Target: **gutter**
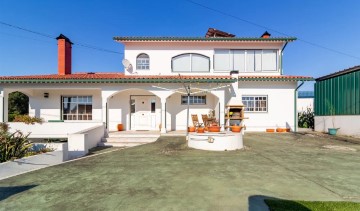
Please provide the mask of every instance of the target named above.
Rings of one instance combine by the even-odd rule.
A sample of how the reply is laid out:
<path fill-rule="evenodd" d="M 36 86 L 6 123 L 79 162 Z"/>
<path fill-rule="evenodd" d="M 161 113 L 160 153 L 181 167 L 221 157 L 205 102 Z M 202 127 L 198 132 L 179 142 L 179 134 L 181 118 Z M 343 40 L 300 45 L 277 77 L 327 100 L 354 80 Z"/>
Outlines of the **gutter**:
<path fill-rule="evenodd" d="M 297 118 L 298 120 L 297 115 L 298 115 L 297 112 L 297 92 L 300 87 L 304 84 L 304 81 L 301 81 L 301 84 L 297 86 L 297 87 L 294 91 L 294 132 L 297 132 Z"/>

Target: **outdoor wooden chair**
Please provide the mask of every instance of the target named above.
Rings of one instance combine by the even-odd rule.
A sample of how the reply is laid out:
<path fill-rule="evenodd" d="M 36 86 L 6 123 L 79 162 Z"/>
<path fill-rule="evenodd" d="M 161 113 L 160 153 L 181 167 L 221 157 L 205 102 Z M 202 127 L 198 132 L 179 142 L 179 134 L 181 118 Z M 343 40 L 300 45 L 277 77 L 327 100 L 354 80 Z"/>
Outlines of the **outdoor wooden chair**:
<path fill-rule="evenodd" d="M 198 126 L 199 128 L 199 123 L 198 116 L 196 114 L 192 114 L 191 116 L 192 118 L 193 126 L 197 128 Z"/>
<path fill-rule="evenodd" d="M 202 120 L 204 124 L 205 127 L 208 127 L 210 124 L 209 119 L 207 114 L 202 114 Z"/>

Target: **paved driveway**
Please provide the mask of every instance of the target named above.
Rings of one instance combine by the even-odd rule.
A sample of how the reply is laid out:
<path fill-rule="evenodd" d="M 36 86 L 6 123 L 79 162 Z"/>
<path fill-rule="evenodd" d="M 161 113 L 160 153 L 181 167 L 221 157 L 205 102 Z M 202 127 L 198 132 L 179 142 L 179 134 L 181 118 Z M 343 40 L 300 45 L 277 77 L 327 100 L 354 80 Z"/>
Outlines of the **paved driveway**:
<path fill-rule="evenodd" d="M 264 197 L 304 200 L 339 200 L 360 201 L 360 145 L 310 135 L 247 133 L 245 137 L 246 149 L 232 152 L 212 152 L 189 149 L 185 146 L 184 137 L 163 137 L 154 143 L 124 150 L 120 150 L 103 154 L 21 175 L 0 181 L 0 210 L 86 210 L 91 209 L 106 210 L 248 210 L 262 209 L 261 202 Z"/>

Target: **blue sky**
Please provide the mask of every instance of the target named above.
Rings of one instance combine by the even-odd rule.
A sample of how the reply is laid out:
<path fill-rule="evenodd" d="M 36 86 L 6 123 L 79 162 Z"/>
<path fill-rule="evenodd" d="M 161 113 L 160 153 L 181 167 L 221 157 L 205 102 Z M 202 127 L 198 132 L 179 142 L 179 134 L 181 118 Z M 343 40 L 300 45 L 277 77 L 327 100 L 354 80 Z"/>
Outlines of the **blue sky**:
<path fill-rule="evenodd" d="M 274 36 L 284 36 L 276 31 L 301 39 L 287 45 L 284 54 L 284 74 L 291 75 L 301 75 L 317 77 L 360 64 L 360 32 L 359 21 L 360 1 L 354 0 L 339 1 L 335 0 L 306 0 L 302 1 L 288 0 L 247 1 L 231 0 L 192 0 L 198 3 L 248 21 L 267 27 L 267 29 L 253 25 L 199 6 L 186 0 L 171 1 L 167 0 L 140 1 L 66 0 L 59 1 L 47 0 L 36 0 L 32 1 L 24 0 L 0 0 L 0 21 L 11 24 L 56 37 L 61 33 L 67 36 L 75 43 L 90 45 L 118 52 L 123 52 L 123 46 L 111 40 L 115 36 L 203 36 L 210 26 L 236 35 L 240 37 L 259 37 L 266 29 Z M 0 75 L 57 74 L 57 45 L 56 40 L 36 35 L 0 24 Z M 75 44 L 73 48 L 73 72 L 119 72 L 123 70 L 121 62 L 123 55 L 89 49 Z M 308 44 L 308 42 L 348 54 L 348 56 Z M 313 85 L 309 84 L 303 88 L 309 91 Z"/>

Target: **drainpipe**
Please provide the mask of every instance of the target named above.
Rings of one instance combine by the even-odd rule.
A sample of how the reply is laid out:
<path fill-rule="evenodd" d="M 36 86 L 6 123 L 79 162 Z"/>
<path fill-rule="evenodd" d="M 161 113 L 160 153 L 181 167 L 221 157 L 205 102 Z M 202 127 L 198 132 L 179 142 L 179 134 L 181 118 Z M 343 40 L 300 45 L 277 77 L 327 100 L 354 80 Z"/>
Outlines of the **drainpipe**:
<path fill-rule="evenodd" d="M 187 93 L 187 119 L 186 134 L 186 140 L 188 140 L 189 130 L 189 107 L 190 103 L 189 105 L 190 99 L 190 86 L 186 87 L 185 86 Z"/>
<path fill-rule="evenodd" d="M 297 111 L 297 92 L 300 87 L 304 84 L 304 81 L 301 81 L 301 84 L 297 86 L 297 87 L 294 92 L 294 132 L 297 132 L 297 114 L 298 116 Z"/>
<path fill-rule="evenodd" d="M 280 72 L 282 76 L 283 74 L 283 52 L 288 43 L 289 42 L 286 42 L 281 51 L 280 65 L 281 67 Z"/>

